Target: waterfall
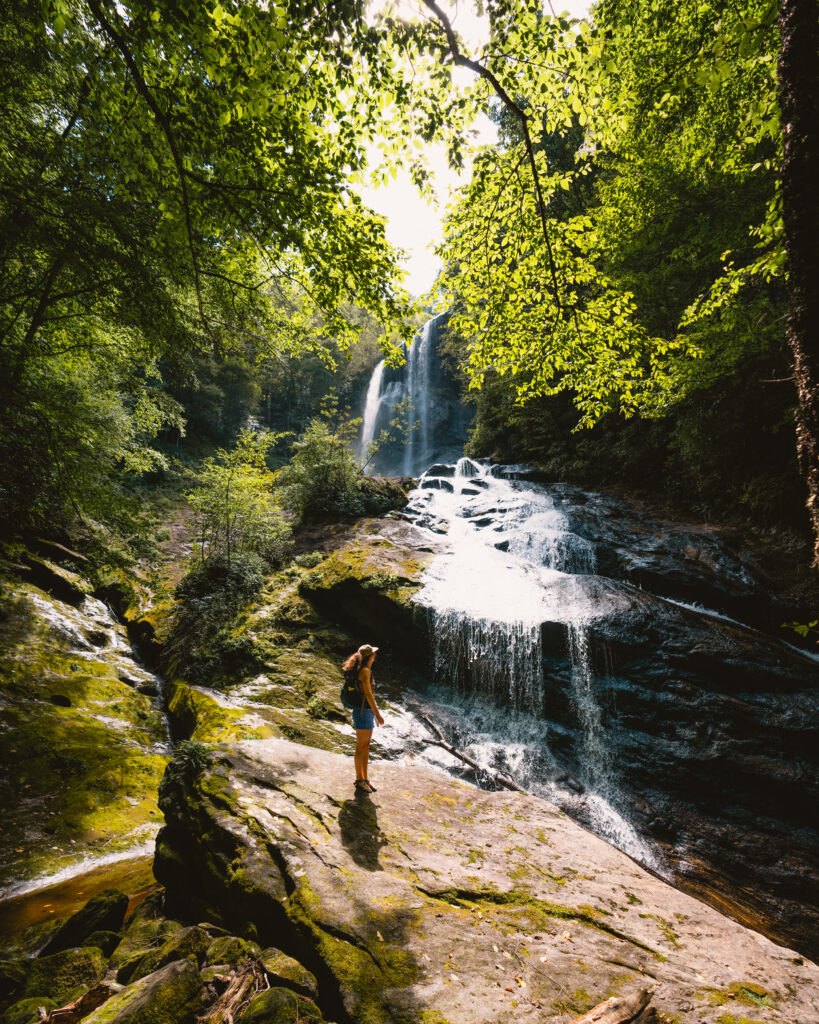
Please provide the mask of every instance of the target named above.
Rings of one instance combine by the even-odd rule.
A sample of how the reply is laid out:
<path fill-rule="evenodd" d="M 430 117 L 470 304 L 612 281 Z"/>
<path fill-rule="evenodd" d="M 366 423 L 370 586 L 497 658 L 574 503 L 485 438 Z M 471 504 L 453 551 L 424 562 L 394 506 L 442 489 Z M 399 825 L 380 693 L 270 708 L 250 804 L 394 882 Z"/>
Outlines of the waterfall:
<path fill-rule="evenodd" d="M 368 448 L 374 439 L 378 413 L 382 398 L 381 392 L 385 363 L 383 359 L 377 365 L 374 370 L 367 389 L 362 419 L 362 431 L 359 446 L 359 459 L 363 462 L 367 457 Z"/>
<path fill-rule="evenodd" d="M 571 532 L 567 519 L 548 492 L 520 481 L 507 479 L 478 462 L 462 456 L 454 466 L 435 465 L 421 479 L 407 509 L 416 522 L 448 535 L 449 550 L 433 559 L 415 601 L 426 607 L 431 639 L 433 676 L 430 692 L 451 733 L 479 764 L 509 772 L 524 786 L 534 789 L 569 810 L 633 857 L 657 869 L 657 858 L 617 809 L 622 804 L 616 767 L 609 750 L 592 650 L 593 622 L 608 611 L 609 592 L 589 578 L 595 572 L 595 545 Z M 578 739 L 575 746 L 578 777 L 571 791 L 557 781 L 566 774 L 549 745 L 549 705 L 551 681 L 543 676 L 543 624 L 564 636 L 569 665 L 567 693 L 574 709 Z"/>
<path fill-rule="evenodd" d="M 411 408 L 411 425 L 405 451 L 404 466 L 404 475 L 410 475 L 418 471 L 418 467 L 429 465 L 431 359 L 434 354 L 434 346 L 430 343 L 437 321 L 433 319 L 425 324 L 420 336 L 416 337 L 408 354 L 406 388 Z"/>
<path fill-rule="evenodd" d="M 437 678 L 446 679 L 453 688 L 499 705 L 527 711 L 532 714 L 540 714 L 543 709 L 543 685 L 540 626 L 520 621 L 502 622 L 466 617 L 456 611 L 432 612 L 432 642 L 434 671 Z"/>
<path fill-rule="evenodd" d="M 375 455 L 368 467 L 368 471 L 394 475 L 417 475 L 432 462 L 453 459 L 460 455 L 466 438 L 469 414 L 460 401 L 458 384 L 443 372 L 438 355 L 440 330 L 446 318 L 446 313 L 428 320 L 409 348 L 404 348 L 405 364 L 398 369 L 387 367 L 383 360 L 375 367 L 368 386 L 362 412 L 362 428 L 358 446 L 359 459 L 366 460 L 368 447 L 391 423 L 395 409 L 402 401 L 408 404 L 406 436 L 388 441 Z"/>

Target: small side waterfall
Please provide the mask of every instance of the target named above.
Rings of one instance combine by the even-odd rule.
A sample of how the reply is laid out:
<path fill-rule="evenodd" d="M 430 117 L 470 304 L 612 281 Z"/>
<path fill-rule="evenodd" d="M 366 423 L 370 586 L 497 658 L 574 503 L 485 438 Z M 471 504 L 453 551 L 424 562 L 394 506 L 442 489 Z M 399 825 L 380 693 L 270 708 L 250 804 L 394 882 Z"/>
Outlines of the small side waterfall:
<path fill-rule="evenodd" d="M 391 427 L 396 408 L 403 401 L 407 406 L 405 437 L 395 437 L 382 446 L 367 465 L 367 471 L 393 475 L 416 476 L 431 463 L 457 458 L 465 443 L 469 414 L 460 401 L 457 383 L 448 377 L 441 366 L 438 356 L 440 333 L 448 315 L 443 314 L 429 320 L 405 352 L 405 364 L 395 370 L 382 361 L 375 367 L 368 387 L 362 412 L 362 430 L 358 445 L 358 454 L 362 461 L 366 460 L 369 446 Z"/>

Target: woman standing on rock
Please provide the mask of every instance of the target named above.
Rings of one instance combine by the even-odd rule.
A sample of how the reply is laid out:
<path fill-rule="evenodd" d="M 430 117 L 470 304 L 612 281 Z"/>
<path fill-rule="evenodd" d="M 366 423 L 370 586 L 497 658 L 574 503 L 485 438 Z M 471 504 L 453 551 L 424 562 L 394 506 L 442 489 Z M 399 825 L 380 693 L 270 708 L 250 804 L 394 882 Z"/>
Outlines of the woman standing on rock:
<path fill-rule="evenodd" d="M 368 780 L 368 766 L 369 748 L 374 724 L 383 725 L 384 720 L 377 706 L 373 693 L 372 667 L 378 648 L 364 643 L 342 666 L 346 680 L 357 680 L 357 688 L 360 695 L 360 705 L 352 708 L 353 725 L 356 731 L 356 745 L 354 760 L 356 774 L 355 789 L 365 792 L 375 792 L 375 788 Z"/>

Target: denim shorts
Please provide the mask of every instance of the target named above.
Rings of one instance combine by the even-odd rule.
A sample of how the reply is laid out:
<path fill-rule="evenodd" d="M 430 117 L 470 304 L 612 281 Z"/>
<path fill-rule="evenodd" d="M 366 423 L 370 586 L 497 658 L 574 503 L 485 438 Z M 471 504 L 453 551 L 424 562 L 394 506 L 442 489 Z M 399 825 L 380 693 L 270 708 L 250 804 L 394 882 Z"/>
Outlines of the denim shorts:
<path fill-rule="evenodd" d="M 353 725 L 356 730 L 373 730 L 375 725 L 375 720 L 373 711 L 368 706 L 363 708 L 356 708 L 352 710 Z"/>

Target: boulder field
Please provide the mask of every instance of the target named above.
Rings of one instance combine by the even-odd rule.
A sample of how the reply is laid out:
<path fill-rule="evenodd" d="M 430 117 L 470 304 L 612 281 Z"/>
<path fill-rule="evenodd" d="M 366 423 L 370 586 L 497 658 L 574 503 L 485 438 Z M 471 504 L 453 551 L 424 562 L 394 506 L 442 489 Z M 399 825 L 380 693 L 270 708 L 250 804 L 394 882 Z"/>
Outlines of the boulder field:
<path fill-rule="evenodd" d="M 609 998 L 650 990 L 653 999 L 640 1020 L 723 1024 L 819 1021 L 819 968 L 796 953 L 779 946 L 657 878 L 543 800 L 522 794 L 480 791 L 421 766 L 376 762 L 371 773 L 378 792 L 368 796 L 352 792 L 350 758 L 274 739 L 215 747 L 204 769 L 166 772 L 159 799 L 167 821 L 157 840 L 155 875 L 166 886 L 165 908 L 191 920 L 207 919 L 298 961 L 317 980 L 317 1001 L 326 1019 L 364 1024 L 407 1021 L 446 1024 L 532 1020 L 567 1022 Z"/>

